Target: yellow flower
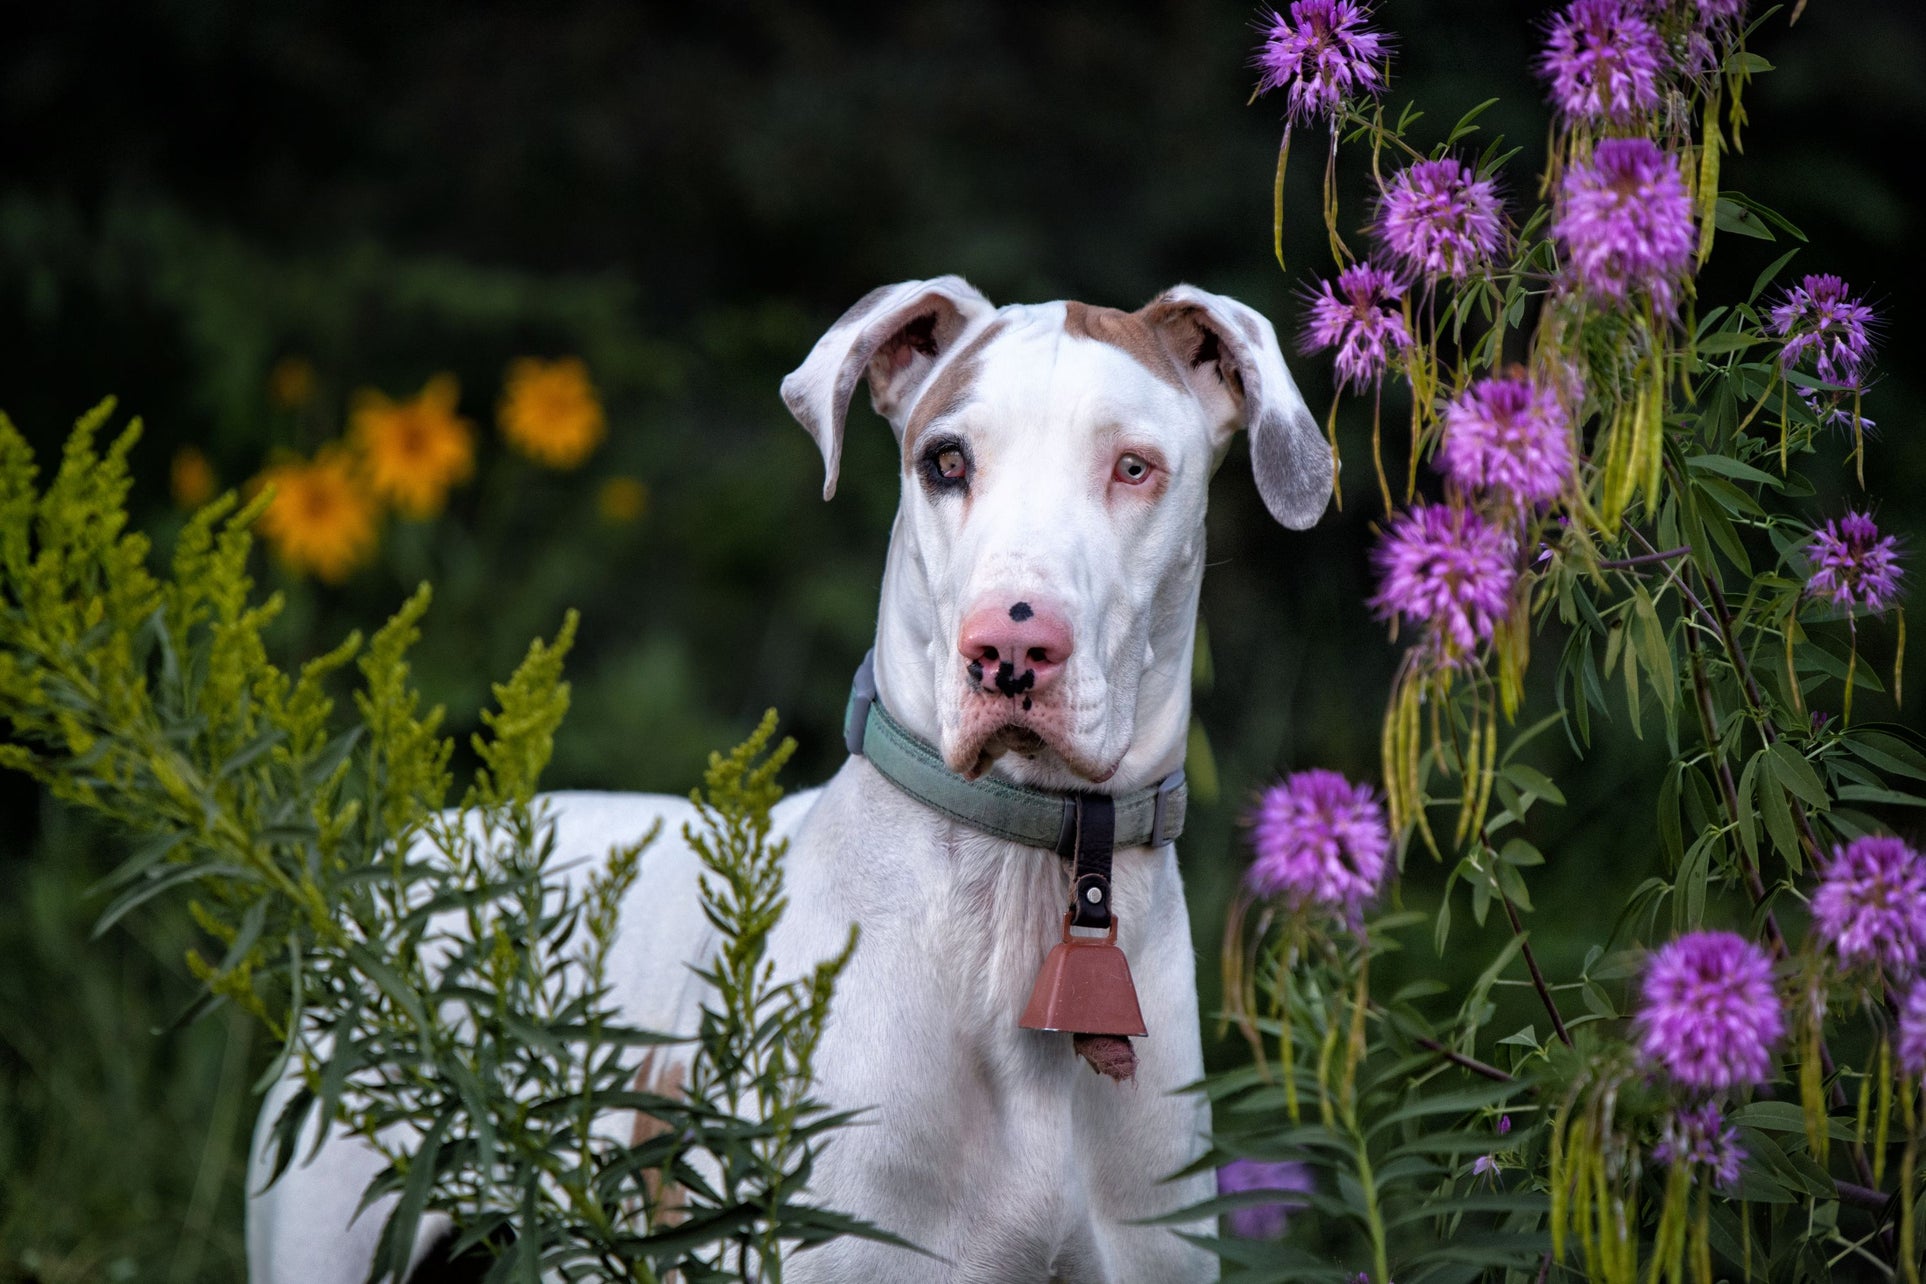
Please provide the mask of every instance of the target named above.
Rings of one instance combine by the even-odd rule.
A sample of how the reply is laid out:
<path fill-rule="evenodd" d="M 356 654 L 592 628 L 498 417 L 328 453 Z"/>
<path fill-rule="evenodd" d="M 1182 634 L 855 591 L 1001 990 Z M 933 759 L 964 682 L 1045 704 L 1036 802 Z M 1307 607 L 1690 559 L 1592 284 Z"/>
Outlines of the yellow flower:
<path fill-rule="evenodd" d="M 310 573 L 327 583 L 340 583 L 371 556 L 376 546 L 378 506 L 360 484 L 352 455 L 337 444 L 323 447 L 312 460 L 291 459 L 268 467 L 256 483 L 274 488 L 274 497 L 258 521 L 259 531 L 284 563 L 299 573 Z"/>
<path fill-rule="evenodd" d="M 471 478 L 474 470 L 474 443 L 471 423 L 455 414 L 460 386 L 451 374 L 433 376 L 417 396 L 397 404 L 378 391 L 364 390 L 357 395 L 351 417 L 351 438 L 366 462 L 369 482 L 376 495 L 410 518 L 423 519 L 441 511 L 449 488 Z"/>
<path fill-rule="evenodd" d="M 617 475 L 605 479 L 597 489 L 596 502 L 599 515 L 608 523 L 616 525 L 632 524 L 640 519 L 648 509 L 649 493 L 646 484 L 633 476 Z"/>
<path fill-rule="evenodd" d="M 312 400 L 316 385 L 316 374 L 311 362 L 300 356 L 285 356 L 276 362 L 269 372 L 267 383 L 269 397 L 273 404 L 284 409 L 297 409 Z"/>
<path fill-rule="evenodd" d="M 586 460 L 606 434 L 603 411 L 582 360 L 570 357 L 548 362 L 533 358 L 520 358 L 510 364 L 499 412 L 500 426 L 514 449 L 550 468 L 573 469 Z"/>
<path fill-rule="evenodd" d="M 216 491 L 217 479 L 209 460 L 201 450 L 191 445 L 184 445 L 175 452 L 170 467 L 170 490 L 177 507 L 188 510 L 198 509 L 209 501 Z"/>

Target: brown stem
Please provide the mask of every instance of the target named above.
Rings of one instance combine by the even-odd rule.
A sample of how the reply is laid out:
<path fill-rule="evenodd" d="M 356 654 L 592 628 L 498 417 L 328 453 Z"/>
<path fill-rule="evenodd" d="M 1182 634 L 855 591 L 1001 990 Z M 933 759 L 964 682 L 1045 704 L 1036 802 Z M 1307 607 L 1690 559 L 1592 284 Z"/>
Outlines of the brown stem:
<path fill-rule="evenodd" d="M 1696 639 L 1688 636 L 1688 647 L 1695 700 L 1704 736 L 1714 764 L 1725 809 L 1734 827 L 1738 826 L 1742 805 L 1730 767 L 1723 754 L 1717 730 L 1717 720 L 1705 674 L 1701 649 Z M 1768 895 L 1760 874 L 1741 844 L 1734 846 L 1737 861 L 1755 905 L 1764 906 Z M 1784 957 L 1790 952 L 1774 912 L 1767 910 L 1764 923 L 1766 934 L 1775 957 Z"/>
<path fill-rule="evenodd" d="M 1517 1082 L 1517 1077 L 1500 1068 L 1459 1052 L 1438 1040 L 1427 1036 L 1413 1035 L 1412 1039 L 1419 1046 L 1466 1070 L 1496 1082 L 1509 1083 Z M 1390 1013 L 1381 1005 L 1373 1001 L 1370 1010 L 1374 1016 L 1390 1021 Z"/>
<path fill-rule="evenodd" d="M 1722 799 L 1732 824 L 1737 828 L 1742 804 L 1717 734 L 1718 723 L 1705 673 L 1702 647 L 1689 626 L 1686 633 L 1695 697 L 1705 739 L 1717 771 Z M 1769 743 L 1775 742 L 1776 732 L 1765 715 L 1758 689 L 1729 629 L 1730 616 L 1714 579 L 1702 574 L 1701 579 L 1722 611 L 1715 615 L 1691 590 L 1681 577 L 1675 580 L 1681 592 L 1723 640 L 1727 656 L 1739 674 L 1752 711 Z M 1768 895 L 1759 872 L 1740 844 L 1733 848 L 1755 907 L 1765 908 Z M 1835 1072 L 1836 1064 L 1822 1035 L 1818 1046 L 1824 1075 L 1832 1081 L 1831 1100 L 1835 1110 L 1847 1105 L 1844 1089 Z M 1791 950 L 1773 912 L 1766 908 L 1763 926 L 1774 957 L 1787 957 Z M 1868 1187 L 1874 1186 L 1871 1165 L 1863 1144 L 1854 1141 L 1851 1150 L 1854 1169 Z M 1798 799 L 1788 799 L 1805 841 L 1816 855 L 1817 845 Z M 1650 548 L 1641 533 L 1631 529 L 1633 536 Z"/>
<path fill-rule="evenodd" d="M 1505 894 L 1500 892 L 1499 897 L 1515 936 L 1519 939 L 1521 951 L 1527 965 L 1533 985 L 1549 1015 L 1556 1035 L 1568 1047 L 1572 1046 L 1572 1041 L 1553 996 L 1535 957 L 1513 904 Z"/>
<path fill-rule="evenodd" d="M 1769 745 L 1778 743 L 1778 732 L 1764 708 L 1764 702 L 1751 669 L 1738 646 L 1731 612 L 1718 582 L 1701 572 L 1701 579 L 1711 600 L 1727 656 L 1741 679 L 1750 710 L 1758 724 L 1765 743 Z M 1788 797 L 1787 801 L 1811 861 L 1817 866 L 1822 854 L 1818 838 L 1812 829 L 1805 808 L 1797 797 Z"/>
<path fill-rule="evenodd" d="M 1439 1041 L 1428 1037 L 1418 1036 L 1413 1040 L 1420 1046 L 1469 1071 L 1496 1082 L 1510 1083 L 1517 1082 L 1516 1077 L 1497 1067 L 1457 1052 Z"/>
<path fill-rule="evenodd" d="M 1693 551 L 1691 546 L 1687 545 L 1668 550 L 1651 552 L 1626 558 L 1602 560 L 1597 564 L 1601 570 L 1622 570 L 1649 564 L 1666 561 L 1689 554 Z"/>

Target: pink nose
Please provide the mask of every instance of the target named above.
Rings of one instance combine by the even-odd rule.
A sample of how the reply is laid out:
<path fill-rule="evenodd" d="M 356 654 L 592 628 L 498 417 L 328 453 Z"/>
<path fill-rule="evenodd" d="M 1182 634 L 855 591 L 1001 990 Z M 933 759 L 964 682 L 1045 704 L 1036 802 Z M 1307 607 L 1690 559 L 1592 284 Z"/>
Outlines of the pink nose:
<path fill-rule="evenodd" d="M 1055 680 L 1073 650 L 1071 628 L 1054 606 L 1039 600 L 979 604 L 966 615 L 961 625 L 958 647 L 973 682 L 982 689 L 1013 698 L 1043 691 Z"/>

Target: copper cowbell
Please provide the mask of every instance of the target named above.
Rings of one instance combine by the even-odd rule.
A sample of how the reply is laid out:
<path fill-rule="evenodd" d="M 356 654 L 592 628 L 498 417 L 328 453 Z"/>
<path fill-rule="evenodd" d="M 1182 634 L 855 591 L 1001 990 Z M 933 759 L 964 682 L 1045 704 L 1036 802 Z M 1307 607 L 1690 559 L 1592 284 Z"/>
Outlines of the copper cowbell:
<path fill-rule="evenodd" d="M 1103 938 L 1074 936 L 1071 930 L 1072 912 L 1064 913 L 1061 942 L 1053 947 L 1040 969 L 1032 995 L 1019 1023 L 1022 1028 L 1098 1035 L 1143 1036 L 1147 1034 L 1125 954 L 1115 943 L 1118 924 L 1113 913 Z"/>

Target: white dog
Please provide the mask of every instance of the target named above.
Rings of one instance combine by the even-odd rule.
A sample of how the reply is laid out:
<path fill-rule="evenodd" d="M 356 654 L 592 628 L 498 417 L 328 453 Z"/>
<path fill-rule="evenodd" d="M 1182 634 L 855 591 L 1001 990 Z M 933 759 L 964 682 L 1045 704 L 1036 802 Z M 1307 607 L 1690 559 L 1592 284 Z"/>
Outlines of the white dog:
<path fill-rule="evenodd" d="M 827 786 L 790 797 L 777 811 L 790 903 L 773 945 L 778 965 L 793 975 L 840 950 L 853 922 L 861 943 L 841 979 L 818 1060 L 819 1096 L 836 1109 L 866 1109 L 869 1124 L 836 1134 L 814 1169 L 814 1198 L 872 1221 L 936 1256 L 848 1237 L 798 1254 L 784 1268 L 792 1284 L 923 1281 L 951 1284 L 1163 1284 L 1216 1278 L 1215 1258 L 1164 1228 L 1133 1225 L 1212 1195 L 1210 1175 L 1164 1181 L 1204 1152 L 1209 1113 L 1201 1097 L 1176 1091 L 1203 1073 L 1192 946 L 1172 835 L 1180 825 L 1194 627 L 1203 569 L 1207 483 L 1238 428 L 1248 429 L 1256 483 L 1272 515 L 1294 529 L 1316 522 L 1332 489 L 1333 459 L 1287 370 L 1271 324 L 1237 301 L 1179 285 L 1134 314 L 1066 302 L 996 308 L 961 278 L 882 287 L 843 315 L 783 385 L 784 400 L 819 445 L 834 494 L 846 412 L 860 380 L 901 443 L 901 498 L 886 565 L 870 682 L 852 703 L 851 757 Z M 624 1018 L 639 1026 L 691 1034 L 704 997 L 690 967 L 714 948 L 696 901 L 694 857 L 676 840 L 687 803 L 644 796 L 554 794 L 559 853 L 598 854 L 667 818 L 630 898 L 610 974 Z M 365 1145 L 337 1137 L 250 1204 L 249 1253 L 256 1284 L 355 1284 L 366 1277 L 384 1208 L 350 1218 L 379 1161 Z M 1067 934 L 1075 848 L 1078 921 L 1111 928 L 1130 964 L 1147 1038 L 1087 1038 L 1020 1026 L 1043 960 Z M 264 1108 L 262 1138 L 286 1088 Z"/>

